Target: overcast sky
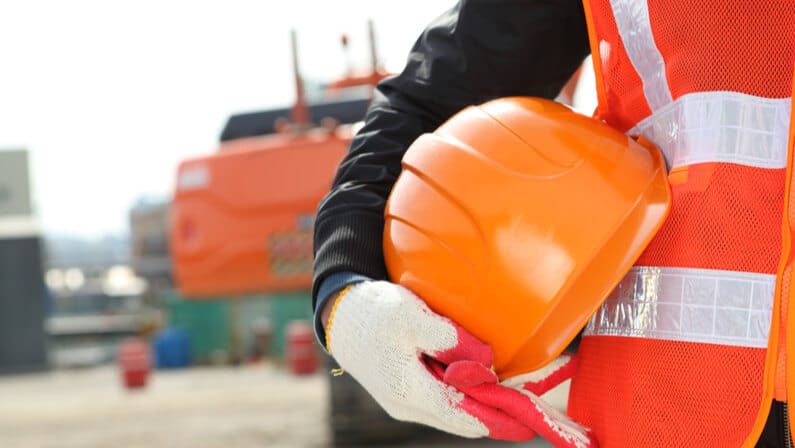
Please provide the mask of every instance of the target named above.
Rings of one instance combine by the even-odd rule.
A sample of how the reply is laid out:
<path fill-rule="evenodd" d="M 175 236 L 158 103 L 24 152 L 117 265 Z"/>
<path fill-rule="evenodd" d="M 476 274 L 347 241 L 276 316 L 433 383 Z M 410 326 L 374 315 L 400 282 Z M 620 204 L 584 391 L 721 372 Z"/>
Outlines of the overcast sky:
<path fill-rule="evenodd" d="M 360 64 L 367 64 L 366 19 L 374 19 L 380 53 L 389 68 L 399 69 L 413 41 L 426 23 L 453 4 L 454 0 L 404 0 L 397 2 L 354 0 L 226 0 L 222 1 L 154 0 L 119 1 L 101 0 L 44 1 L 38 0 L 0 1 L 0 149 L 25 147 L 31 152 L 35 210 L 46 233 L 93 237 L 127 232 L 127 210 L 142 195 L 170 196 L 176 165 L 184 157 L 212 152 L 227 115 L 238 112 L 290 105 L 293 100 L 289 48 L 289 28 L 298 29 L 302 68 L 308 77 L 334 78 L 345 69 L 338 36 L 345 31 L 351 36 L 351 52 Z"/>

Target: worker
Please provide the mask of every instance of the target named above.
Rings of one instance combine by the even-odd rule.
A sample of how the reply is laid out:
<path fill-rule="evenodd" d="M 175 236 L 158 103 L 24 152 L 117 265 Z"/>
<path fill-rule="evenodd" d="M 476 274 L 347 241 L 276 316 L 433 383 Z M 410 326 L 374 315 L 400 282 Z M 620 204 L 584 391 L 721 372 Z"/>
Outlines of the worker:
<path fill-rule="evenodd" d="M 540 433 L 557 446 L 674 447 L 792 446 L 787 399 L 795 392 L 794 329 L 789 329 L 795 216 L 792 199 L 793 131 L 791 103 L 795 54 L 795 10 L 790 0 L 676 2 L 660 0 L 561 0 L 555 2 L 463 0 L 430 24 L 415 43 L 401 74 L 380 82 L 364 124 L 340 165 L 333 186 L 317 210 L 313 296 L 318 336 L 338 362 L 395 418 L 423 423 L 461 436 L 524 440 Z M 620 293 L 598 310 L 583 332 L 566 417 L 539 404 L 539 380 L 569 362 L 565 356 L 549 369 L 497 384 L 486 369 L 470 365 L 436 375 L 419 354 L 436 353 L 441 363 L 458 352 L 488 363 L 488 348 L 447 318 L 431 311 L 417 295 L 388 280 L 382 247 L 385 202 L 401 169 L 401 157 L 418 135 L 431 131 L 464 107 L 507 96 L 555 97 L 590 52 L 594 64 L 598 102 L 594 117 L 629 135 L 643 135 L 665 153 L 673 206 L 665 224 L 623 280 Z M 473 398 L 471 384 L 490 384 L 489 393 Z M 651 305 L 660 314 L 632 320 Z"/>

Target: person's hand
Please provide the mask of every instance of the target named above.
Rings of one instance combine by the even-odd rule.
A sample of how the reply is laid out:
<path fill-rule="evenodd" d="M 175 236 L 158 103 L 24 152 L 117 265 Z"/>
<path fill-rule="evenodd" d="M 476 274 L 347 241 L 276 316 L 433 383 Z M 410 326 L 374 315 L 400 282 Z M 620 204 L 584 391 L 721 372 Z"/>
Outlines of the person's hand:
<path fill-rule="evenodd" d="M 571 376 L 575 367 L 570 357 L 564 357 L 539 372 L 522 376 L 500 383 L 491 367 L 493 357 L 491 348 L 448 319 L 432 312 L 422 300 L 402 286 L 383 281 L 369 281 L 356 284 L 343 290 L 333 302 L 326 330 L 327 348 L 342 368 L 355 378 L 393 418 L 425 424 L 447 432 L 470 438 L 487 437 L 504 440 L 521 441 L 532 439 L 538 433 L 556 446 L 577 447 L 595 447 L 596 443 L 590 432 L 537 397 Z"/>

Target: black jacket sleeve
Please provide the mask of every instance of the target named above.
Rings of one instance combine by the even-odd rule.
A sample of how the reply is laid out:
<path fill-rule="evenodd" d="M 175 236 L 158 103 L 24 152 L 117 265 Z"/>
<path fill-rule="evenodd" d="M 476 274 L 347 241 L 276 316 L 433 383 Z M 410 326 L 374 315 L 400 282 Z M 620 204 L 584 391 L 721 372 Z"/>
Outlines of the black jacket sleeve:
<path fill-rule="evenodd" d="M 401 159 L 408 146 L 422 133 L 431 132 L 457 111 L 467 106 L 506 96 L 531 96 L 554 98 L 589 52 L 587 32 L 581 0 L 464 0 L 432 22 L 415 43 L 402 73 L 379 84 L 361 130 L 354 139 L 338 170 L 330 192 L 319 205 L 314 234 L 314 267 L 313 308 L 319 286 L 324 278 L 336 272 L 347 271 L 378 279 L 387 278 L 382 249 L 385 202 L 401 169 Z"/>

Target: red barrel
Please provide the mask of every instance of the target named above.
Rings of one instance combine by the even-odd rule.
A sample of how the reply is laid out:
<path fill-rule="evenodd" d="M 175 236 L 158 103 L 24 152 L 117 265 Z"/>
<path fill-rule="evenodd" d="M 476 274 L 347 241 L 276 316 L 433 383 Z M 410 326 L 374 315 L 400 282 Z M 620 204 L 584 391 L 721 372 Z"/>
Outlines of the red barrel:
<path fill-rule="evenodd" d="M 141 388 L 145 386 L 151 369 L 152 363 L 150 350 L 148 345 L 144 340 L 137 338 L 129 338 L 122 341 L 118 349 L 117 356 L 117 360 L 123 382 L 126 388 L 130 389 Z"/>
<path fill-rule="evenodd" d="M 306 321 L 293 321 L 288 324 L 286 331 L 286 356 L 289 369 L 292 373 L 297 375 L 312 374 L 317 370 L 319 362 L 317 348 L 312 325 Z"/>

